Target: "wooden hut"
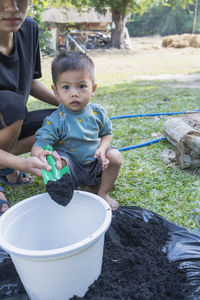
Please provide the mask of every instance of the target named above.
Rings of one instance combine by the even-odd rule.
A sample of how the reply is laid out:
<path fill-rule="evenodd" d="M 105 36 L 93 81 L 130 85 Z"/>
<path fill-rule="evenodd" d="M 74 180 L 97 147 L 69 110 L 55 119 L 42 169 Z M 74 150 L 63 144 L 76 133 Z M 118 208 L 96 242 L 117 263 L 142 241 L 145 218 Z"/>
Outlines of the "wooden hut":
<path fill-rule="evenodd" d="M 107 12 L 104 16 L 98 13 L 92 8 L 88 9 L 84 9 L 82 12 L 78 12 L 75 8 L 66 9 L 58 8 L 49 8 L 42 13 L 42 22 L 44 22 L 51 32 L 55 39 L 57 44 L 62 43 L 62 38 L 64 39 L 67 33 L 75 30 L 80 33 L 81 31 L 83 36 L 87 36 L 88 32 L 106 32 L 109 26 L 111 29 L 112 20 L 112 16 L 110 12 Z"/>

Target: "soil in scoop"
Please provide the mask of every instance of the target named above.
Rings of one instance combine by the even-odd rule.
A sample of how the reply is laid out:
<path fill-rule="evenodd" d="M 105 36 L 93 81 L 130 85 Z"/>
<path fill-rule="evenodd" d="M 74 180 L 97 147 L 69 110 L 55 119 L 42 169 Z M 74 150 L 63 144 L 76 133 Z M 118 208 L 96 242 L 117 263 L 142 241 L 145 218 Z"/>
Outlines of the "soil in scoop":
<path fill-rule="evenodd" d="M 167 230 L 162 224 L 162 220 L 159 222 L 152 219 L 146 224 L 143 220 L 135 219 L 119 212 L 114 212 L 111 226 L 105 236 L 105 247 L 103 261 L 102 272 L 98 279 L 92 284 L 84 297 L 73 296 L 71 300 L 83 299 L 102 300 L 118 299 L 135 300 L 179 300 L 187 299 L 187 296 L 190 292 L 187 282 L 185 269 L 180 271 L 178 262 L 169 262 L 166 255 L 162 250 L 169 236 Z"/>
<path fill-rule="evenodd" d="M 59 179 L 55 181 L 53 181 L 49 180 L 46 185 L 46 190 L 50 197 L 59 204 L 63 206 L 64 206 L 68 205 L 71 200 L 73 196 L 74 190 L 74 183 L 71 176 L 67 173 L 66 173 Z"/>

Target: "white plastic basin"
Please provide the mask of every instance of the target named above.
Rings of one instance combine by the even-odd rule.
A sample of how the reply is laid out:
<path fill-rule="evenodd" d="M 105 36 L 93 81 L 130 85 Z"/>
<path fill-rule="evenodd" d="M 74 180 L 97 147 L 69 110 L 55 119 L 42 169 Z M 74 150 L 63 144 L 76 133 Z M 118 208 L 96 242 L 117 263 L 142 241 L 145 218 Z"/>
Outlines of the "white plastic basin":
<path fill-rule="evenodd" d="M 65 207 L 59 205 L 51 199 L 47 193 L 41 194 L 22 201 L 12 207 L 0 217 L 0 244 L 3 249 L 9 253 L 16 268 L 23 284 L 31 300 L 66 300 L 75 295 L 82 297 L 87 291 L 89 286 L 97 279 L 101 272 L 103 252 L 104 240 L 105 233 L 110 226 L 112 215 L 111 209 L 105 200 L 91 193 L 79 191 L 75 191 L 71 202 Z"/>

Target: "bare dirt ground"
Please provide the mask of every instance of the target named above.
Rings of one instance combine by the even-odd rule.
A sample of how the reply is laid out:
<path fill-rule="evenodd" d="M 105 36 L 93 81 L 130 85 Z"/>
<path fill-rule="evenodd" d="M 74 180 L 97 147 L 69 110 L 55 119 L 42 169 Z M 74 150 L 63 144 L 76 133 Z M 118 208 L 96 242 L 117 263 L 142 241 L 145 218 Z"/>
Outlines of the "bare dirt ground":
<path fill-rule="evenodd" d="M 89 51 L 88 53 L 94 60 L 96 67 L 96 74 L 103 74 L 104 78 L 107 76 L 109 81 L 109 77 L 115 77 L 117 82 L 119 78 L 123 81 L 144 80 L 150 81 L 151 80 L 160 80 L 171 81 L 178 87 L 200 88 L 200 48 L 194 48 L 190 47 L 182 48 L 162 48 L 162 37 L 143 37 L 141 38 L 131 38 L 132 46 L 132 50 L 122 50 L 112 49 Z"/>
<path fill-rule="evenodd" d="M 170 81 L 166 84 L 169 86 L 172 85 L 177 87 L 200 88 L 200 48 L 195 48 L 189 47 L 180 49 L 174 48 L 162 48 L 162 38 L 158 36 L 154 37 L 131 38 L 132 50 L 104 49 L 88 50 L 87 53 L 93 60 L 95 64 L 96 74 L 96 78 L 98 85 L 107 85 L 120 84 L 124 82 L 131 82 L 137 80 L 149 81 L 153 80 Z M 51 84 L 51 75 L 50 64 L 53 58 L 51 57 L 42 60 L 43 78 L 49 82 L 46 82 L 47 86 Z"/>

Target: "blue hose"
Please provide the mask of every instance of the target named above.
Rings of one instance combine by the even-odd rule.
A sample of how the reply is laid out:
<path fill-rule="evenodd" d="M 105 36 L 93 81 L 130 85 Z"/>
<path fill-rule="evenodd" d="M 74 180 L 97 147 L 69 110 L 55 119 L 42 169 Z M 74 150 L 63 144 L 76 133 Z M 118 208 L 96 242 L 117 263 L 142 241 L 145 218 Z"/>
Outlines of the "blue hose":
<path fill-rule="evenodd" d="M 121 116 L 110 117 L 110 119 L 120 119 L 136 117 L 156 116 L 166 115 L 170 115 L 185 114 L 191 112 L 196 112 L 200 111 L 200 109 L 196 109 L 198 110 L 188 111 L 174 112 L 160 113 L 142 114 L 125 115 Z M 167 138 L 163 137 L 161 137 L 161 138 L 144 143 L 136 145 L 120 148 L 117 150 L 122 151 L 126 151 L 128 150 L 137 148 L 149 145 L 155 143 L 156 143 Z"/>
<path fill-rule="evenodd" d="M 156 143 L 162 140 L 163 140 L 167 139 L 164 137 L 160 137 L 162 138 L 159 138 L 155 140 L 150 141 L 145 143 L 140 144 L 126 147 L 120 148 L 117 150 L 121 151 L 125 151 L 141 147 L 146 146 L 151 144 Z"/>
<path fill-rule="evenodd" d="M 200 111 L 200 109 L 196 109 L 198 110 L 188 111 L 174 112 L 158 113 L 144 114 L 140 114 L 126 115 L 120 116 L 110 117 L 110 119 L 122 119 L 126 118 L 139 117 L 154 116 L 168 115 L 172 115 L 185 114 L 191 112 L 196 112 Z"/>

